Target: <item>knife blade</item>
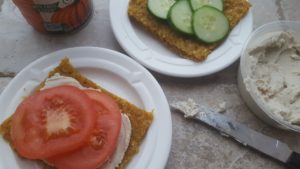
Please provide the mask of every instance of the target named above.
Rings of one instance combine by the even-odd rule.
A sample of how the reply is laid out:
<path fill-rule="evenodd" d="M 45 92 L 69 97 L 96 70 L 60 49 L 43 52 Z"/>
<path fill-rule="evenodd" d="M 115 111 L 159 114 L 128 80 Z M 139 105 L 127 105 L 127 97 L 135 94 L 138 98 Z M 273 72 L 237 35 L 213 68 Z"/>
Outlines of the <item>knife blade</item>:
<path fill-rule="evenodd" d="M 221 132 L 221 134 L 227 136 L 231 137 L 237 141 L 245 146 L 249 146 L 277 160 L 282 162 L 291 168 L 296 169 L 300 169 L 300 154 L 290 149 L 288 145 L 278 140 L 271 137 L 267 136 L 252 129 L 243 124 L 237 122 L 219 113 L 217 113 L 206 107 L 202 107 L 189 99 L 187 102 L 179 102 L 171 104 L 171 108 L 178 110 L 184 114 L 188 118 L 192 118 L 205 123 Z"/>

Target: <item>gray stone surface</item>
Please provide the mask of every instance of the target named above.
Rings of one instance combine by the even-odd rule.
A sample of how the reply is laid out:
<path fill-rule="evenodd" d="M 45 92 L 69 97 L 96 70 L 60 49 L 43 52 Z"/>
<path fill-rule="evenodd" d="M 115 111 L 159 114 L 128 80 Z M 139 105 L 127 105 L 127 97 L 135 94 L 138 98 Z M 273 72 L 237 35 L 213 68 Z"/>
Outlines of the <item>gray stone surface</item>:
<path fill-rule="evenodd" d="M 3 77 L 1 78 L 0 79 L 0 94 L 1 94 L 3 90 L 7 85 L 9 83 L 11 79 L 10 77 Z"/>
<path fill-rule="evenodd" d="M 253 16 L 254 28 L 256 28 L 266 23 L 278 20 L 282 18 L 282 16 L 281 12 L 278 12 L 280 8 L 280 6 L 278 6 L 278 4 L 276 0 L 250 0 L 252 7 Z"/>
<path fill-rule="evenodd" d="M 231 139 L 222 136 L 217 132 L 203 124 L 189 120 L 184 119 L 182 115 L 176 111 L 172 111 L 173 129 L 173 139 L 171 155 L 166 168 L 171 169 L 175 168 L 180 169 L 188 168 L 195 169 L 252 169 L 280 169 L 284 168 L 281 164 L 251 149 L 244 147 Z M 230 67 L 214 75 L 202 78 L 184 79 L 186 80 L 162 77 L 157 78 L 161 83 L 170 103 L 191 98 L 195 100 L 199 103 L 204 106 L 210 107 L 214 109 L 217 105 L 225 101 L 226 103 L 226 110 L 225 115 L 256 130 L 281 140 L 287 143 L 296 150 L 300 151 L 300 135 L 280 130 L 266 125 L 252 114 L 240 97 L 236 82 L 237 63 Z"/>
<path fill-rule="evenodd" d="M 25 66 L 41 56 L 60 49 L 79 46 L 96 46 L 115 50 L 122 51 L 113 34 L 110 24 L 108 8 L 109 4 L 109 0 L 95 0 L 94 3 L 95 9 L 93 18 L 87 26 L 82 30 L 74 34 L 63 36 L 50 36 L 38 33 L 33 30 L 31 26 L 27 24 L 20 12 L 13 4 L 11 0 L 5 0 L 2 6 L 2 12 L 0 12 L 0 39 L 2 39 L 0 48 L 1 54 L 0 71 L 5 72 L 18 72 Z"/>
<path fill-rule="evenodd" d="M 63 48 L 77 46 L 88 45 L 104 47 L 123 52 L 115 39 L 110 26 L 108 10 L 109 0 L 95 1 L 95 14 L 90 24 L 84 29 L 76 34 L 62 37 L 51 37 L 39 34 L 32 30 L 30 26 L 26 24 L 23 18 L 17 9 L 12 5 L 11 0 L 5 0 L 0 12 L 0 93 L 7 84 L 13 75 L 19 71 L 30 62 L 47 53 Z M 178 113 L 172 110 L 173 130 L 173 138 L 172 147 L 166 169 L 283 169 L 284 167 L 279 163 L 253 150 L 243 146 L 228 138 L 223 137 L 219 133 L 203 124 L 190 120 L 186 120 Z M 213 75 L 200 78 L 183 79 L 167 77 L 156 73 L 153 73 L 162 87 L 170 103 L 191 98 L 205 106 L 216 108 L 216 105 L 225 101 L 227 108 L 224 114 L 256 130 L 283 141 L 295 150 L 300 151 L 300 135 L 273 128 L 265 124 L 253 115 L 242 100 L 239 94 L 236 77 L 237 75 L 238 61 L 226 69 Z M 272 21 L 285 19 L 294 20 L 300 20 L 300 0 L 251 0 L 255 28 L 265 23 Z"/>
<path fill-rule="evenodd" d="M 300 1 L 298 0 L 278 0 L 280 3 L 284 16 L 285 19 L 290 20 L 296 20 L 294 19 L 300 20 L 299 18 L 300 14 L 300 9 L 299 11 L 300 5 Z"/>

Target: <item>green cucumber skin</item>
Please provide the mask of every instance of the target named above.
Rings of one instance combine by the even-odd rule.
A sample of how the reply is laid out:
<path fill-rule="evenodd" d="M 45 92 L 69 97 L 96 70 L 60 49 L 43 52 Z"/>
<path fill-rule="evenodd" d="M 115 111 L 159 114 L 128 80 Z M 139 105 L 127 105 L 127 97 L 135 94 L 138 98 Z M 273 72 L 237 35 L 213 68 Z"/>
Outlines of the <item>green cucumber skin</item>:
<path fill-rule="evenodd" d="M 166 19 L 159 17 L 152 13 L 147 4 L 147 9 L 148 13 L 156 19 L 160 21 L 166 21 Z"/>
<path fill-rule="evenodd" d="M 225 35 L 214 41 L 209 41 L 199 38 L 196 34 L 195 28 L 196 27 L 192 26 L 193 31 L 195 34 L 196 39 L 197 39 L 204 43 L 209 44 L 214 44 L 223 40 L 225 40 L 228 35 L 229 35 L 230 31 L 229 23 L 229 19 L 224 15 L 227 21 L 228 25 L 228 27 Z M 204 6 L 200 8 L 206 7 L 211 8 L 220 12 L 223 12 L 218 9 L 214 7 L 210 6 Z M 196 11 L 193 13 L 192 22 L 193 23 L 194 23 L 194 19 L 195 19 L 194 15 Z M 199 7 L 198 11 L 200 9 Z"/>
<path fill-rule="evenodd" d="M 190 38 L 192 37 L 196 37 L 194 35 L 194 33 L 195 32 L 191 33 L 184 32 L 176 28 L 176 27 L 171 20 L 170 18 L 169 20 L 170 13 L 169 11 L 168 16 L 168 20 L 167 20 L 169 24 L 174 31 L 176 31 L 176 33 L 177 33 Z"/>
<path fill-rule="evenodd" d="M 181 34 L 181 35 L 186 37 L 189 38 L 195 38 L 195 36 L 194 32 L 192 33 L 187 33 L 180 30 L 176 28 L 176 26 L 168 19 L 169 26 L 171 26 L 171 28 L 175 31 L 177 32 L 175 33 Z"/>
<path fill-rule="evenodd" d="M 221 0 L 222 4 L 222 5 L 221 9 L 219 9 L 215 7 L 208 4 L 202 6 L 202 7 L 205 6 L 210 6 L 215 8 L 223 12 L 224 10 L 224 0 Z M 190 4 L 192 10 L 195 11 L 200 8 L 200 7 L 196 9 L 194 9 L 192 4 L 192 0 L 188 0 Z"/>
<path fill-rule="evenodd" d="M 167 16 L 168 19 L 167 19 L 170 26 L 177 32 L 183 35 L 185 35 L 189 37 L 194 36 L 194 32 L 192 28 L 192 32 L 186 32 L 181 30 L 176 27 L 171 18 L 171 13 L 172 9 L 176 3 L 174 3 L 172 7 L 170 9 Z M 186 0 L 176 0 L 177 2 L 182 1 L 188 1 Z M 192 23 L 192 20 L 191 21 Z"/>
<path fill-rule="evenodd" d="M 224 37 L 219 39 L 220 40 L 213 41 L 209 41 L 203 40 L 199 38 L 195 35 L 194 38 L 195 36 L 195 40 L 202 42 L 205 44 L 210 45 L 215 44 L 222 41 L 226 39 L 229 34 L 230 31 L 227 31 L 227 33 Z"/>
<path fill-rule="evenodd" d="M 228 28 L 226 35 L 225 35 L 219 39 L 214 41 L 209 41 L 202 39 L 197 36 L 196 37 L 195 31 L 195 27 L 193 26 L 194 20 L 194 13 L 197 11 L 193 11 L 191 4 L 191 0 L 187 0 L 189 3 L 190 7 L 192 11 L 192 21 L 191 19 L 192 25 L 192 32 L 188 33 L 189 32 L 185 32 L 179 29 L 174 25 L 170 16 L 171 16 L 171 10 L 174 6 L 174 4 L 178 1 L 187 1 L 185 0 L 174 0 L 176 1 L 170 8 L 167 14 L 166 20 L 165 18 L 163 18 L 159 17 L 152 13 L 147 3 L 147 9 L 150 14 L 151 15 L 160 22 L 165 23 L 167 22 L 176 33 L 181 34 L 181 35 L 191 39 L 197 40 L 204 43 L 210 45 L 208 44 L 213 44 L 217 42 L 219 42 L 225 39 L 228 35 L 230 31 L 230 28 Z M 202 7 L 209 7 L 219 11 L 221 12 L 223 12 L 218 9 L 214 7 L 207 5 Z M 225 17 L 227 20 L 227 21 L 229 25 L 229 21 L 227 17 Z"/>
<path fill-rule="evenodd" d="M 164 21 L 165 21 L 169 18 L 166 17 L 166 18 L 155 15 L 151 10 L 149 6 L 149 0 L 147 0 L 147 9 L 149 13 L 157 19 Z M 168 11 L 169 12 L 171 8 L 171 6 Z M 177 1 L 179 0 L 175 0 L 175 2 Z M 173 6 L 175 3 L 172 5 Z"/>

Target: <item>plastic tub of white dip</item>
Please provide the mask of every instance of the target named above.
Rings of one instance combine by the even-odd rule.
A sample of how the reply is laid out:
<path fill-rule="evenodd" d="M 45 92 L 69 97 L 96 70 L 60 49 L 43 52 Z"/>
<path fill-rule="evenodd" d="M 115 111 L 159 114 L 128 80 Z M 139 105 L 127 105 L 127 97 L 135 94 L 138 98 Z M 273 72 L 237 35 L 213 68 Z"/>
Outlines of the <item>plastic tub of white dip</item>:
<path fill-rule="evenodd" d="M 238 75 L 238 84 L 241 95 L 246 103 L 252 111 L 255 114 L 267 123 L 279 128 L 300 132 L 300 22 L 288 21 L 278 21 L 261 26 L 255 31 L 251 35 L 246 42 L 244 47 L 242 53 Z"/>

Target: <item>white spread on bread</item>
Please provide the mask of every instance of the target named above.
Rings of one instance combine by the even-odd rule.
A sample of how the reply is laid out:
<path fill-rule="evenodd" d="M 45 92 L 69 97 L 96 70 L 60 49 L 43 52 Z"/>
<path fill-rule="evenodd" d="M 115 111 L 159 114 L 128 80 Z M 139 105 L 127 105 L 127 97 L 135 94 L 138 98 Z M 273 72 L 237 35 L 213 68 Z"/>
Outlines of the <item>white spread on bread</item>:
<path fill-rule="evenodd" d="M 123 114 L 122 115 L 122 125 L 120 133 L 118 140 L 118 144 L 114 154 L 111 159 L 102 169 L 115 169 L 121 163 L 127 149 L 129 145 L 131 134 L 131 130 L 132 130 L 130 121 L 127 115 Z"/>
<path fill-rule="evenodd" d="M 118 144 L 114 154 L 113 154 L 111 158 L 105 166 L 101 167 L 101 169 L 115 169 L 122 161 L 129 144 L 132 130 L 130 121 L 127 115 L 123 113 L 122 114 L 122 123 L 120 132 L 118 140 Z M 55 75 L 45 80 L 45 84 L 43 88 L 40 89 L 42 90 L 47 89 L 53 87 L 63 85 L 69 85 L 80 88 L 81 89 L 87 89 L 87 88 L 83 86 L 75 79 L 71 77 L 63 76 L 58 73 L 55 74 Z M 100 89 L 96 89 L 94 90 L 99 90 L 100 93 L 101 91 Z"/>
<path fill-rule="evenodd" d="M 57 73 L 55 74 L 49 78 L 48 77 L 45 81 L 45 85 L 40 89 L 42 90 L 53 87 L 63 85 L 69 85 L 82 89 L 87 89 L 81 85 L 77 80 L 71 77 L 63 76 L 58 73 Z"/>

